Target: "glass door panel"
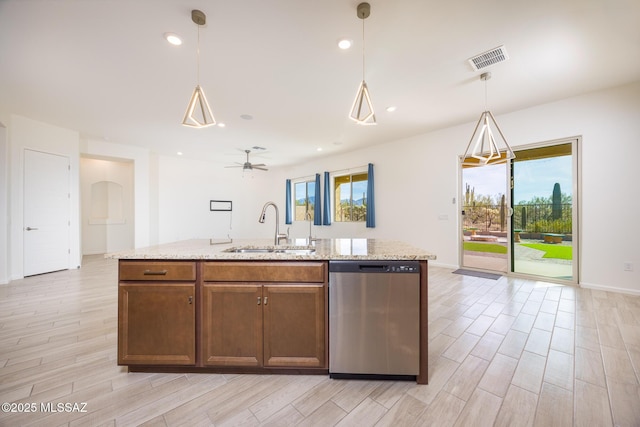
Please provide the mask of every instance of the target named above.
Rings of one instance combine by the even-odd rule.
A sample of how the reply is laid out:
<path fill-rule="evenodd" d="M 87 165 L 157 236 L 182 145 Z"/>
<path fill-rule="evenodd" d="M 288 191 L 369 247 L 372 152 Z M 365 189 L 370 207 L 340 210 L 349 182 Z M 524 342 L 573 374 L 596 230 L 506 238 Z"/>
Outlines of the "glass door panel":
<path fill-rule="evenodd" d="M 507 199 L 508 168 L 506 163 L 479 167 L 463 166 L 462 171 L 462 234 L 461 265 L 466 268 L 489 270 L 500 272 L 507 272 L 509 264 L 508 252 L 510 236 L 509 229 L 508 207 L 509 203 Z"/>
<path fill-rule="evenodd" d="M 515 151 L 516 157 L 511 164 L 511 174 L 512 180 L 511 199 L 513 203 L 512 230 L 511 271 L 519 273 L 563 280 L 576 281 L 574 270 L 575 246 L 574 232 L 576 213 L 574 207 L 575 198 L 573 193 L 575 178 L 575 166 L 572 142 L 560 144 Z"/>

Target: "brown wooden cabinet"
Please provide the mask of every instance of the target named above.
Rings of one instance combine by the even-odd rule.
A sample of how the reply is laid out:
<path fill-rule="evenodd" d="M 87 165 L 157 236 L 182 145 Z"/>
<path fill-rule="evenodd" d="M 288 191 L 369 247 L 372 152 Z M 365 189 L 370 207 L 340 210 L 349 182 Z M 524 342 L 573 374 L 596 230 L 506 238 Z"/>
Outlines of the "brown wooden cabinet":
<path fill-rule="evenodd" d="M 218 371 L 226 369 L 258 372 L 295 369 L 301 372 L 326 372 L 328 365 L 328 335 L 327 318 L 328 270 L 326 261 L 199 261 L 121 260 L 119 264 L 118 345 L 118 364 L 129 365 L 129 370 L 192 369 L 196 371 Z"/>
<path fill-rule="evenodd" d="M 123 365 L 196 365 L 196 267 L 194 262 L 169 262 L 121 261 L 119 269 L 118 314 L 118 363 Z"/>
<path fill-rule="evenodd" d="M 201 341 L 202 363 L 206 366 L 248 366 L 259 367 L 263 365 L 262 317 L 263 313 L 261 302 L 262 296 L 262 286 L 257 284 L 242 284 L 204 283 L 202 297 L 202 318 Z"/>
<path fill-rule="evenodd" d="M 275 284 L 263 286 L 264 358 L 264 365 L 270 367 L 277 367 L 281 366 L 305 368 L 315 367 L 322 368 L 327 366 L 326 350 L 325 313 L 325 287 L 321 284 L 311 284 L 279 285 Z"/>
<path fill-rule="evenodd" d="M 201 345 L 201 361 L 206 366 L 248 366 L 272 368 L 327 368 L 327 340 L 326 315 L 327 311 L 326 262 L 212 262 L 204 264 L 203 275 Z"/>

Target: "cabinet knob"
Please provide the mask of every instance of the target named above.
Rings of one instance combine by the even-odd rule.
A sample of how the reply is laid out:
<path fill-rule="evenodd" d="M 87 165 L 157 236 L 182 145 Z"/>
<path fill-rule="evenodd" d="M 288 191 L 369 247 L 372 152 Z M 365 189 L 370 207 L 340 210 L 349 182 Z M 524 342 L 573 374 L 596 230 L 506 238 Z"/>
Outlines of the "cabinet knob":
<path fill-rule="evenodd" d="M 193 300 L 193 298 L 194 297 L 190 296 L 188 298 L 188 303 L 191 304 L 192 304 Z"/>
<path fill-rule="evenodd" d="M 261 297 L 257 297 L 257 305 L 260 305 L 261 303 Z"/>
<path fill-rule="evenodd" d="M 266 306 L 268 301 L 268 297 L 265 296 L 264 299 L 264 305 Z"/>

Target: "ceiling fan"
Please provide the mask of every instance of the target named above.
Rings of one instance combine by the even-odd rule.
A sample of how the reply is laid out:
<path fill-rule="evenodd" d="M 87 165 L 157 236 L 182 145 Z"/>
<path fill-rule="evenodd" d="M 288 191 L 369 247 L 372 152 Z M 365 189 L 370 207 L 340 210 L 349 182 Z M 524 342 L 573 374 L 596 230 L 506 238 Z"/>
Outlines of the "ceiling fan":
<path fill-rule="evenodd" d="M 228 168 L 235 168 L 242 167 L 244 171 L 256 169 L 259 170 L 267 171 L 268 169 L 263 166 L 267 166 L 266 165 L 262 163 L 258 164 L 252 164 L 249 160 L 249 155 L 251 151 L 252 150 L 243 150 L 246 154 L 246 162 L 242 163 L 236 162 L 238 166 L 225 166 Z"/>

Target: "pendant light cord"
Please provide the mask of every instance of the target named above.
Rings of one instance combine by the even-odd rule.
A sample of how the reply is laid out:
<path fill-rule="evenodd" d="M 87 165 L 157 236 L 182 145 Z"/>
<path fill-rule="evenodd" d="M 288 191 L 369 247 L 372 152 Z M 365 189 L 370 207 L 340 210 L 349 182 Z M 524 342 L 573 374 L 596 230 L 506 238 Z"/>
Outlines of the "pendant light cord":
<path fill-rule="evenodd" d="M 484 110 L 487 111 L 488 111 L 488 78 L 485 78 L 485 106 Z"/>
<path fill-rule="evenodd" d="M 365 19 L 363 16 L 362 21 L 362 61 L 363 65 L 362 72 L 363 77 L 362 80 L 365 81 L 365 22 L 364 24 Z"/>
<path fill-rule="evenodd" d="M 199 49 L 200 41 L 200 24 L 197 24 L 198 29 L 197 32 L 197 85 L 199 86 L 200 66 L 200 59 L 199 61 L 200 55 L 200 47 Z"/>

